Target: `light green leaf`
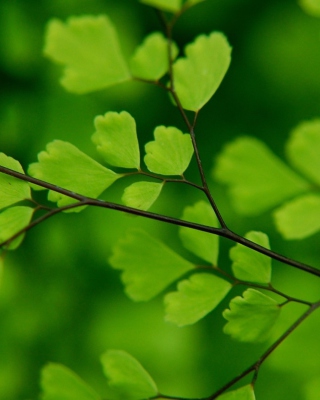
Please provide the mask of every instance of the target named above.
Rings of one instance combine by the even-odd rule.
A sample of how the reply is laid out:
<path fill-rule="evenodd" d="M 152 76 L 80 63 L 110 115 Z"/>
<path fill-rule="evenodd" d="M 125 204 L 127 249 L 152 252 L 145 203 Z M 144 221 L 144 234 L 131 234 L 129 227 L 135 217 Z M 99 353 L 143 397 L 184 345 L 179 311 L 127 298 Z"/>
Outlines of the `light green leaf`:
<path fill-rule="evenodd" d="M 136 50 L 130 61 L 130 67 L 132 75 L 138 78 L 157 81 L 169 70 L 168 53 L 168 40 L 159 32 L 154 32 L 146 37 L 144 41 Z M 179 51 L 175 43 L 172 42 L 171 55 L 173 61 L 177 56 Z"/>
<path fill-rule="evenodd" d="M 320 17 L 320 0 L 299 0 L 298 2 L 302 9 L 307 13 L 311 15 L 316 17 Z"/>
<path fill-rule="evenodd" d="M 139 400 L 154 397 L 158 392 L 156 384 L 147 372 L 136 359 L 126 352 L 121 350 L 110 350 L 101 356 L 101 360 L 105 374 L 108 380 L 108 385 L 112 394 L 110 398 L 120 400 Z"/>
<path fill-rule="evenodd" d="M 180 58 L 174 63 L 173 68 L 175 83 L 175 89 L 182 105 L 184 109 L 194 111 L 200 110 L 211 98 L 218 88 L 227 71 L 231 61 L 231 48 L 227 40 L 223 34 L 219 32 L 213 32 L 208 36 L 202 35 L 197 37 L 194 43 L 187 45 L 185 49 L 186 58 Z"/>
<path fill-rule="evenodd" d="M 274 155 L 264 143 L 254 138 L 246 137 L 241 137 L 228 144 L 218 157 L 215 169 L 213 173 L 215 179 L 221 183 L 228 185 L 232 202 L 237 212 L 244 215 L 257 215 L 277 205 L 287 199 L 307 191 L 310 188 L 308 183 L 285 165 L 279 158 Z"/>
<path fill-rule="evenodd" d="M 188 0 L 185 2 L 185 6 L 190 7 L 202 2 L 206 0 Z"/>
<path fill-rule="evenodd" d="M 307 194 L 309 195 L 302 196 L 285 204 L 274 212 L 274 217 L 277 228 L 284 238 L 289 240 L 305 238 L 319 231 L 320 229 L 320 196 L 315 194 Z"/>
<path fill-rule="evenodd" d="M 24 206 L 15 206 L 5 210 L 0 213 L 0 245 L 9 239 L 14 235 L 24 228 L 30 223 L 34 210 L 33 208 Z M 16 249 L 21 243 L 25 235 L 24 233 L 13 240 L 8 244 L 4 248 L 11 250 Z"/>
<path fill-rule="evenodd" d="M 131 207 L 143 210 L 148 210 L 156 200 L 160 194 L 164 183 L 144 182 L 137 182 L 125 188 L 122 198 L 123 203 L 128 206 Z"/>
<path fill-rule="evenodd" d="M 41 386 L 43 393 L 41 399 L 44 400 L 103 400 L 100 396 L 76 374 L 68 368 L 62 365 L 54 363 L 50 363 L 42 369 L 41 378 Z"/>
<path fill-rule="evenodd" d="M 229 305 L 230 309 L 226 309 L 223 313 L 223 317 L 229 322 L 224 327 L 224 332 L 237 340 L 244 342 L 261 342 L 267 340 L 276 321 L 280 314 L 281 309 L 275 300 L 256 290 L 249 288 L 243 293 L 243 297 L 239 296 L 232 299 Z"/>
<path fill-rule="evenodd" d="M 0 172 L 0 209 L 5 208 L 18 202 L 31 198 L 31 193 L 29 184 L 26 182 Z M 19 162 L 12 158 L 7 156 L 3 153 L 0 153 L 0 165 L 18 172 L 23 173 L 24 172 Z"/>
<path fill-rule="evenodd" d="M 148 142 L 145 146 L 146 153 L 147 153 L 144 159 L 148 169 L 152 172 L 163 175 L 182 175 L 187 168 L 191 160 L 193 153 L 193 147 L 190 136 L 189 134 L 183 134 L 179 129 L 172 127 L 158 126 L 154 132 L 155 141 Z"/>
<path fill-rule="evenodd" d="M 179 235 L 184 247 L 199 257 L 215 266 L 217 265 L 219 250 L 219 236 L 184 227 L 179 228 Z M 219 226 L 217 218 L 211 206 L 202 200 L 191 206 L 186 207 L 183 212 L 182 219 L 185 220 L 203 225 L 215 227 Z"/>
<path fill-rule="evenodd" d="M 268 257 L 258 252 L 239 244 L 237 244 L 230 249 L 230 257 L 233 262 L 232 265 L 232 269 L 235 277 L 241 280 L 245 281 L 261 283 L 269 283 L 271 280 L 271 259 Z M 245 238 L 270 250 L 269 240 L 267 235 L 261 232 L 251 231 L 245 235 Z"/>
<path fill-rule="evenodd" d="M 194 265 L 180 256 L 161 242 L 143 231 L 137 230 L 132 230 L 126 234 L 126 236 L 119 241 L 113 250 L 113 254 L 109 261 L 113 268 L 123 270 L 121 278 L 125 286 L 125 291 L 132 300 L 139 301 L 146 301 L 151 299 L 186 272 L 193 269 Z"/>
<path fill-rule="evenodd" d="M 115 181 L 122 176 L 106 168 L 82 152 L 70 143 L 58 140 L 55 140 L 47 145 L 46 150 L 39 153 L 38 158 L 39 162 L 31 164 L 28 171 L 31 176 L 88 197 L 96 198 Z M 50 190 L 48 197 L 50 201 L 57 202 L 59 207 L 77 202 L 78 201 Z M 84 207 L 77 207 L 73 211 L 80 211 Z M 42 189 L 40 186 L 36 189 Z"/>
<path fill-rule="evenodd" d="M 178 282 L 178 291 L 167 294 L 164 300 L 166 308 L 166 320 L 181 326 L 195 323 L 213 310 L 228 293 L 232 286 L 230 283 L 225 280 L 211 274 L 205 273 L 198 273 L 193 275 L 189 279 Z"/>
<path fill-rule="evenodd" d="M 240 388 L 223 394 L 217 397 L 217 400 L 255 400 L 255 397 L 254 390 L 251 384 L 250 384 Z"/>
<path fill-rule="evenodd" d="M 64 75 L 61 80 L 61 83 L 68 91 L 81 94 L 103 89 L 109 86 L 123 82 L 131 79 L 130 74 L 120 49 L 117 34 L 109 18 L 105 15 L 95 16 L 83 15 L 85 16 L 70 17 L 65 23 L 57 19 L 51 20 L 48 25 L 46 35 L 46 42 L 44 50 L 44 54 L 52 60 L 65 66 Z"/>
<path fill-rule="evenodd" d="M 297 126 L 292 132 L 289 140 L 288 140 L 286 148 L 288 156 L 292 164 L 308 178 L 318 185 L 320 184 L 320 156 L 319 158 L 320 150 L 320 118 L 312 121 L 304 122 Z"/>
<path fill-rule="evenodd" d="M 140 0 L 140 2 L 164 11 L 168 11 L 174 13 L 178 12 L 182 6 L 182 0 Z"/>
<path fill-rule="evenodd" d="M 134 118 L 127 112 L 124 111 L 120 113 L 112 112 L 108 112 L 103 116 L 97 116 L 94 121 L 94 123 L 96 130 L 92 137 L 92 141 L 97 147 L 97 149 L 107 163 L 114 166 L 125 168 L 140 168 L 140 153 L 136 130 L 136 124 Z"/>

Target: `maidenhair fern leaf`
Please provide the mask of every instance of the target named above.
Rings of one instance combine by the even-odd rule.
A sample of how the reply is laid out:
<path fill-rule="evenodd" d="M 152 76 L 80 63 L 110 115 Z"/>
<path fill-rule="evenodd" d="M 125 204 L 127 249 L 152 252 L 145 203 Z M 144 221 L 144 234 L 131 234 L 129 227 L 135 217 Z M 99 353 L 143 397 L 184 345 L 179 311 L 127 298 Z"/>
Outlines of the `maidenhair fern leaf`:
<path fill-rule="evenodd" d="M 134 77 L 150 80 L 158 81 L 169 69 L 169 64 L 168 41 L 161 32 L 154 32 L 146 37 L 144 41 L 136 50 L 130 61 L 130 66 L 131 72 Z M 178 56 L 178 48 L 172 41 L 171 53 L 170 55 L 173 61 Z"/>
<path fill-rule="evenodd" d="M 217 397 L 217 400 L 255 400 L 255 396 L 253 386 L 249 384 L 238 389 L 230 391 L 221 395 Z"/>
<path fill-rule="evenodd" d="M 183 108 L 187 110 L 196 111 L 200 110 L 210 99 L 219 87 L 229 67 L 231 59 L 231 48 L 227 40 L 223 34 L 219 32 L 212 32 L 209 36 L 201 35 L 193 43 L 186 46 L 185 50 L 186 58 L 180 58 L 174 63 L 173 68 L 175 83 L 175 89 Z"/>
<path fill-rule="evenodd" d="M 112 112 L 108 112 L 103 116 L 96 116 L 94 123 L 96 130 L 92 137 L 93 142 L 107 163 L 113 166 L 125 168 L 140 168 L 140 154 L 135 121 L 133 117 L 127 112 L 124 111 L 120 113 Z"/>
<path fill-rule="evenodd" d="M 103 166 L 82 152 L 70 143 L 58 140 L 55 140 L 47 145 L 46 151 L 40 152 L 38 156 L 38 162 L 34 163 L 29 166 L 29 174 L 36 178 L 53 184 L 85 196 L 96 198 L 115 181 L 122 176 Z M 74 199 L 53 191 L 49 191 L 48 197 L 50 201 L 57 202 L 59 207 L 76 202 Z M 74 210 L 79 212 L 79 207 Z M 42 189 L 40 186 L 36 189 Z"/>
<path fill-rule="evenodd" d="M 62 365 L 54 363 L 50 363 L 42 369 L 41 378 L 42 400 L 102 400 L 102 398 L 87 384 L 76 374 L 68 368 Z"/>
<path fill-rule="evenodd" d="M 182 326 L 195 323 L 213 310 L 228 293 L 232 286 L 230 283 L 225 280 L 211 274 L 205 273 L 199 273 L 192 275 L 189 279 L 178 282 L 178 291 L 167 294 L 164 299 L 166 307 L 166 320 L 170 321 L 180 326 Z"/>
<path fill-rule="evenodd" d="M 26 182 L 21 180 L 0 172 L 0 209 L 5 208 L 18 202 L 24 200 L 31 198 L 30 185 Z M 7 156 L 3 153 L 0 153 L 0 165 L 2 166 L 21 173 L 25 173 L 24 172 L 19 162 L 12 158 Z"/>
<path fill-rule="evenodd" d="M 46 35 L 46 42 L 44 50 L 45 55 L 54 61 L 65 66 L 64 74 L 61 80 L 61 84 L 68 90 L 75 93 L 86 93 L 97 90 L 103 89 L 109 86 L 129 80 L 131 77 L 128 68 L 121 52 L 116 31 L 108 17 L 104 15 L 96 16 L 85 16 L 70 17 L 65 23 L 57 19 L 51 20 L 48 25 Z"/>
<path fill-rule="evenodd" d="M 223 316 L 228 322 L 224 327 L 224 333 L 228 334 L 234 339 L 244 342 L 261 342 L 268 339 L 275 323 L 280 314 L 280 307 L 275 300 L 256 290 L 249 288 L 243 293 L 243 297 L 238 296 L 231 300 L 229 307 L 231 307 L 223 312 Z"/>
<path fill-rule="evenodd" d="M 217 265 L 219 250 L 219 236 L 184 227 L 179 228 L 179 234 L 183 244 L 187 249 L 202 259 L 215 266 Z M 219 226 L 217 218 L 211 206 L 202 200 L 191 206 L 187 206 L 183 212 L 182 219 L 185 220 L 203 225 L 215 227 Z"/>
<path fill-rule="evenodd" d="M 151 377 L 136 359 L 126 352 L 121 350 L 110 350 L 101 356 L 101 360 L 105 374 L 108 380 L 108 398 L 116 400 L 137 400 L 150 398 L 155 396 L 159 392 L 156 385 Z"/>
<path fill-rule="evenodd" d="M 161 292 L 169 285 L 188 271 L 193 269 L 194 265 L 180 256 L 160 241 L 154 238 L 145 232 L 140 230 L 133 230 L 128 232 L 124 238 L 121 238 L 113 250 L 113 254 L 109 261 L 112 267 L 123 271 L 121 278 L 125 286 L 125 291 L 132 300 L 139 301 L 145 301 L 149 300 Z"/>
<path fill-rule="evenodd" d="M 158 9 L 174 13 L 178 12 L 182 6 L 182 0 L 140 0 L 140 2 Z"/>
<path fill-rule="evenodd" d="M 174 127 L 170 127 L 158 126 L 154 132 L 155 141 L 149 142 L 145 145 L 146 153 L 144 160 L 149 170 L 150 171 L 162 175 L 182 175 L 187 168 L 191 160 L 193 153 L 193 148 L 190 136 L 189 134 L 184 134 L 178 129 Z"/>
<path fill-rule="evenodd" d="M 230 257 L 233 262 L 232 265 L 232 269 L 235 277 L 244 281 L 262 283 L 269 283 L 271 279 L 271 258 L 240 244 L 237 244 L 230 249 Z M 262 246 L 268 249 L 270 249 L 268 236 L 261 232 L 251 231 L 246 234 L 245 238 Z"/>
<path fill-rule="evenodd" d="M 122 197 L 122 200 L 124 204 L 130 207 L 135 208 L 142 210 L 148 210 L 156 200 L 160 194 L 163 187 L 163 183 L 145 182 L 136 182 L 126 188 Z"/>

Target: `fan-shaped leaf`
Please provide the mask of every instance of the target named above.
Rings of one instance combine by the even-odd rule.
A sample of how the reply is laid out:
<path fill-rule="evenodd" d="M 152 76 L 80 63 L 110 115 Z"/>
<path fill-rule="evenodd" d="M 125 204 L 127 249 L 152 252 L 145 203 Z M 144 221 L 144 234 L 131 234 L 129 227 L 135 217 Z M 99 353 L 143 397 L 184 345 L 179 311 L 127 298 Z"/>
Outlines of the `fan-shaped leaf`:
<path fill-rule="evenodd" d="M 28 183 L 8 175 L 0 172 L 0 209 L 7 207 L 16 203 L 23 200 L 30 199 L 31 197 L 30 187 Z M 19 162 L 12 158 L 7 156 L 4 153 L 0 153 L 0 165 L 18 172 L 23 173 L 24 172 Z"/>
<path fill-rule="evenodd" d="M 262 293 L 254 289 L 249 288 L 243 293 L 243 297 L 238 296 L 231 300 L 229 305 L 230 309 L 226 309 L 223 313 L 223 317 L 229 322 L 224 327 L 224 332 L 233 338 L 243 342 L 261 342 L 267 340 L 276 321 L 280 313 L 280 308 L 276 301 Z"/>
<path fill-rule="evenodd" d="M 316 17 L 320 17 L 320 0 L 299 0 L 298 2 L 304 11 L 309 14 Z"/>
<path fill-rule="evenodd" d="M 144 182 L 136 182 L 126 188 L 122 197 L 122 200 L 125 205 L 135 208 L 143 210 L 148 210 L 156 200 L 160 194 L 164 183 Z"/>
<path fill-rule="evenodd" d="M 94 122 L 96 130 L 92 137 L 93 143 L 97 146 L 97 150 L 101 153 L 106 162 L 111 165 L 124 168 L 140 168 L 140 153 L 136 130 L 136 124 L 134 118 L 127 112 L 124 111 L 120 113 L 112 112 L 108 112 L 103 116 L 97 116 Z"/>
<path fill-rule="evenodd" d="M 140 2 L 164 11 L 168 11 L 174 13 L 178 12 L 180 9 L 182 5 L 182 0 L 140 0 Z"/>
<path fill-rule="evenodd" d="M 303 239 L 319 231 L 320 229 L 320 196 L 315 194 L 310 194 L 308 195 L 302 196 L 285 204 L 274 212 L 275 221 L 278 231 L 282 234 L 284 238 L 289 240 L 296 239 Z"/>
<path fill-rule="evenodd" d="M 130 67 L 132 75 L 138 78 L 157 81 L 169 70 L 168 40 L 159 32 L 154 32 L 146 37 L 144 41 L 136 50 L 130 61 Z M 173 61 L 177 56 L 179 51 L 175 43 L 171 43 L 171 53 L 170 55 Z"/>
<path fill-rule="evenodd" d="M 223 394 L 217 397 L 217 400 L 255 400 L 255 396 L 253 388 L 251 384 L 250 384 L 240 388 Z"/>
<path fill-rule="evenodd" d="M 170 127 L 158 126 L 154 132 L 155 141 L 149 142 L 145 145 L 146 153 L 147 153 L 144 159 L 148 169 L 152 172 L 163 175 L 182 175 L 187 168 L 191 160 L 193 153 L 193 148 L 190 136 L 189 134 L 184 134 L 178 129 L 174 127 Z"/>
<path fill-rule="evenodd" d="M 0 245 L 9 239 L 30 223 L 34 210 L 33 208 L 24 206 L 15 206 L 5 210 L 0 213 Z M 19 246 L 23 239 L 25 234 L 22 234 L 16 238 L 6 245 L 5 248 L 11 250 L 15 249 Z"/>
<path fill-rule="evenodd" d="M 320 150 L 320 118 L 312 121 L 304 122 L 297 126 L 293 131 L 290 138 L 287 143 L 286 149 L 291 163 L 307 177 L 319 186 L 320 182 L 320 156 L 319 158 Z"/>
<path fill-rule="evenodd" d="M 219 252 L 219 236 L 184 227 L 179 228 L 179 234 L 183 244 L 188 250 L 204 260 L 216 266 Z M 195 205 L 186 207 L 183 212 L 182 219 L 192 222 L 214 227 L 218 227 L 219 226 L 217 218 L 212 208 L 205 201 L 198 201 Z"/>
<path fill-rule="evenodd" d="M 214 172 L 214 177 L 220 182 L 229 186 L 229 190 L 232 202 L 236 210 L 243 215 L 257 215 L 277 205 L 285 200 L 309 190 L 309 185 L 305 180 L 301 178 L 285 165 L 279 158 L 274 155 L 264 143 L 254 138 L 246 137 L 242 137 L 227 145 L 218 158 Z"/>
<path fill-rule="evenodd" d="M 136 301 L 147 301 L 158 294 L 183 274 L 188 271 L 194 268 L 194 265 L 184 259 L 165 245 L 160 241 L 148 235 L 146 232 L 138 230 L 132 230 L 123 238 L 118 243 L 113 250 L 113 254 L 109 261 L 113 268 L 123 270 L 121 278 L 125 286 L 125 291 L 130 298 Z"/>
<path fill-rule="evenodd" d="M 101 360 L 105 374 L 108 379 L 108 384 L 111 394 L 107 397 L 118 400 L 138 400 L 154 397 L 158 392 L 156 385 L 150 376 L 137 360 L 125 351 L 117 350 L 110 350 L 101 356 Z"/>
<path fill-rule="evenodd" d="M 46 44 L 44 50 L 45 55 L 52 59 L 52 60 L 65 66 L 64 75 L 61 80 L 61 84 L 68 90 L 75 93 L 85 93 L 102 89 L 107 87 L 130 79 L 130 74 L 120 49 L 116 32 L 108 17 L 104 15 L 96 16 L 86 16 L 70 17 L 66 23 L 56 19 L 50 21 L 47 28 L 46 39 Z"/>
<path fill-rule="evenodd" d="M 50 363 L 42 369 L 41 380 L 41 386 L 43 393 L 41 399 L 44 400 L 102 400 L 102 398 L 88 385 L 77 375 L 73 371 L 62 365 L 54 363 Z"/>
<path fill-rule="evenodd" d="M 178 291 L 170 293 L 165 296 L 166 314 L 166 320 L 170 321 L 180 326 L 182 326 L 195 323 L 213 310 L 228 293 L 232 286 L 230 283 L 214 275 L 206 273 L 199 273 L 192 275 L 189 279 L 178 282 Z"/>
<path fill-rule="evenodd" d="M 239 244 L 237 244 L 230 249 L 230 257 L 233 262 L 231 267 L 236 278 L 245 281 L 263 283 L 269 283 L 271 279 L 271 259 L 268 257 L 258 252 Z M 262 246 L 270 250 L 269 240 L 267 235 L 261 232 L 251 231 L 246 234 L 245 238 Z"/>
<path fill-rule="evenodd" d="M 197 111 L 203 107 L 211 98 L 218 88 L 228 69 L 231 59 L 231 48 L 227 40 L 223 34 L 219 32 L 213 32 L 208 36 L 202 35 L 196 38 L 195 42 L 186 46 L 185 50 L 186 58 L 180 58 L 174 63 L 173 68 L 175 83 L 175 89 L 182 105 L 185 110 Z"/>
<path fill-rule="evenodd" d="M 55 140 L 47 145 L 46 151 L 40 152 L 38 156 L 39 163 L 34 163 L 29 166 L 29 174 L 34 177 L 40 179 L 82 195 L 96 198 L 115 181 L 122 176 L 106 168 L 82 152 L 70 143 L 58 140 Z M 57 202 L 59 207 L 77 202 L 75 200 L 50 190 L 48 197 L 50 201 Z M 74 210 L 79 212 L 79 207 Z M 40 186 L 36 189 L 42 189 Z"/>

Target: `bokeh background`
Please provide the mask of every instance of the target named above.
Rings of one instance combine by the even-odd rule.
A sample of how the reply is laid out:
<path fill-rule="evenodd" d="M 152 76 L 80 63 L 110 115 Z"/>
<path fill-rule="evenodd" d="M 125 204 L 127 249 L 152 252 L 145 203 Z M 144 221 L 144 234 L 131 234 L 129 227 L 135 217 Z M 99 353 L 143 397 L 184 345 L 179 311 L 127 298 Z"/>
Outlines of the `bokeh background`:
<path fill-rule="evenodd" d="M 39 370 L 49 361 L 62 363 L 71 368 L 103 395 L 105 382 L 99 362 L 100 355 L 109 348 L 123 348 L 140 360 L 153 376 L 162 392 L 177 396 L 194 397 L 207 396 L 255 361 L 268 345 L 237 344 L 221 333 L 224 322 L 220 312 L 228 305 L 228 299 L 205 319 L 194 326 L 178 328 L 163 321 L 162 295 L 149 303 L 133 303 L 124 295 L 118 272 L 111 269 L 107 261 L 114 243 L 131 227 L 143 227 L 180 253 L 185 254 L 177 237 L 177 228 L 101 209 L 87 209 L 80 214 L 58 215 L 30 232 L 19 249 L 6 256 L 0 284 L 0 400 L 33 400 L 39 398 Z M 175 39 L 181 48 L 199 34 L 218 30 L 225 33 L 233 47 L 232 64 L 218 92 L 200 113 L 197 128 L 199 150 L 217 202 L 230 227 L 241 234 L 253 229 L 268 232 L 274 250 L 315 266 L 319 264 L 319 234 L 299 242 L 285 242 L 275 230 L 269 212 L 258 218 L 243 218 L 233 213 L 223 188 L 211 181 L 210 174 L 215 158 L 225 143 L 240 135 L 252 135 L 265 141 L 280 157 L 284 157 L 284 144 L 291 130 L 298 122 L 320 116 L 320 20 L 306 15 L 294 0 L 258 2 L 253 0 L 207 0 L 185 14 L 176 26 Z M 65 92 L 58 82 L 62 70 L 42 57 L 43 37 L 47 21 L 52 18 L 66 19 L 70 15 L 107 13 L 117 26 L 124 53 L 129 57 L 145 35 L 161 27 L 154 11 L 135 0 L 27 0 L 0 0 L 0 151 L 19 160 L 26 169 L 48 142 L 54 139 L 69 141 L 91 156 L 98 158 L 90 138 L 94 131 L 93 118 L 110 110 L 130 112 L 136 118 L 141 146 L 151 139 L 154 126 L 173 125 L 185 130 L 180 114 L 159 88 L 136 83 L 125 84 L 102 92 L 79 96 Z M 256 387 L 257 399 L 262 400 L 311 400 L 320 398 L 320 386 L 317 380 L 320 372 L 319 315 L 312 315 L 263 365 Z M 278 288 L 309 300 L 316 300 L 319 292 L 319 281 L 274 261 L 274 282 Z M 151 210 L 179 217 L 184 206 L 202 198 L 196 191 L 181 186 L 167 185 L 163 194 Z M 289 307 L 277 329 L 277 334 L 304 310 L 300 307 Z M 228 253 L 231 243 L 221 239 L 220 267 L 230 269 Z M 124 185 L 121 181 L 105 193 L 104 199 L 119 201 Z M 190 170 L 188 178 L 198 180 L 196 170 Z"/>

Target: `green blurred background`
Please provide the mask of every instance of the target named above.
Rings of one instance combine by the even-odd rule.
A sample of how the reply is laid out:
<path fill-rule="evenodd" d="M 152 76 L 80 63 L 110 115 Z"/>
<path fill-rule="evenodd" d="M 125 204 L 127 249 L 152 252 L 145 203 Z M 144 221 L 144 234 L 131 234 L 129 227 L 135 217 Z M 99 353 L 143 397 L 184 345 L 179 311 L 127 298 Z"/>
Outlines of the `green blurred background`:
<path fill-rule="evenodd" d="M 207 396 L 251 364 L 268 345 L 237 344 L 222 334 L 223 320 L 221 313 L 228 301 L 195 326 L 178 328 L 163 321 L 162 296 L 148 303 L 133 303 L 124 295 L 118 272 L 113 271 L 107 264 L 112 245 L 132 226 L 144 227 L 179 252 L 184 253 L 177 238 L 177 228 L 120 214 L 108 210 L 89 209 L 77 215 L 58 215 L 29 233 L 20 249 L 6 256 L 0 286 L 0 400 L 29 400 L 39 398 L 39 370 L 49 361 L 62 363 L 73 369 L 100 392 L 104 394 L 104 380 L 98 357 L 108 348 L 124 349 L 138 358 L 154 377 L 161 391 L 175 396 L 198 397 Z M 43 35 L 47 21 L 52 17 L 64 19 L 71 15 L 107 13 L 116 24 L 125 54 L 129 56 L 145 35 L 161 28 L 156 15 L 151 9 L 135 0 L 120 1 L 104 0 L 0 0 L 0 151 L 19 160 L 25 168 L 53 138 L 69 141 L 91 156 L 97 157 L 90 137 L 93 132 L 93 118 L 110 110 L 115 111 L 128 110 L 136 119 L 141 143 L 151 140 L 154 127 L 158 125 L 173 125 L 185 130 L 181 116 L 160 89 L 136 83 L 119 86 L 99 93 L 78 96 L 65 92 L 58 83 L 61 70 L 42 57 Z M 214 160 L 224 143 L 240 135 L 253 135 L 262 139 L 280 156 L 284 155 L 284 144 L 291 129 L 302 120 L 317 117 L 320 113 L 320 20 L 305 15 L 295 1 L 207 0 L 185 14 L 176 26 L 175 39 L 181 48 L 199 34 L 219 30 L 225 33 L 233 47 L 233 61 L 224 81 L 215 96 L 199 115 L 197 134 L 203 164 L 209 175 Z M 313 315 L 266 361 L 256 386 L 257 398 L 261 400 L 274 399 L 309 400 L 318 399 L 320 395 L 315 389 L 320 371 L 319 358 L 320 351 L 318 315 Z M 316 266 L 319 259 L 319 234 L 300 242 L 284 242 L 275 230 L 269 214 L 256 218 L 240 218 L 230 208 L 224 189 L 210 181 L 217 202 L 230 227 L 241 234 L 253 229 L 269 232 L 273 249 L 294 258 Z M 319 292 L 318 279 L 274 262 L 274 282 L 278 288 L 310 300 L 316 300 Z M 168 185 L 152 211 L 179 217 L 184 206 L 201 198 L 200 194 L 188 188 Z M 277 334 L 304 310 L 300 307 L 290 307 L 277 329 Z M 103 197 L 113 201 L 119 201 L 124 183 L 117 183 Z M 221 240 L 220 266 L 229 269 L 227 253 L 230 243 Z M 189 173 L 190 179 L 198 179 L 195 169 Z M 306 397 L 306 390 L 312 393 L 312 397 Z"/>

